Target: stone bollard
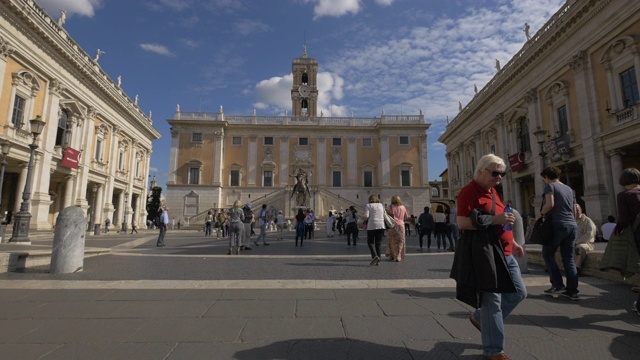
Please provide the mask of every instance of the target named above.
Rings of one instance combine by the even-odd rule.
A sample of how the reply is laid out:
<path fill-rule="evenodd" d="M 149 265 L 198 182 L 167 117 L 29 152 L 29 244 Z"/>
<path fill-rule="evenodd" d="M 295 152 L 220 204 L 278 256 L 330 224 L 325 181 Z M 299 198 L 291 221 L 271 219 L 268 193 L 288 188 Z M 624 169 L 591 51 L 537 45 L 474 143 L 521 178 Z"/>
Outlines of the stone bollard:
<path fill-rule="evenodd" d="M 50 274 L 71 273 L 82 271 L 83 267 L 85 240 L 85 216 L 83 211 L 79 207 L 71 206 L 62 210 L 57 218 L 55 229 L 50 267 Z"/>

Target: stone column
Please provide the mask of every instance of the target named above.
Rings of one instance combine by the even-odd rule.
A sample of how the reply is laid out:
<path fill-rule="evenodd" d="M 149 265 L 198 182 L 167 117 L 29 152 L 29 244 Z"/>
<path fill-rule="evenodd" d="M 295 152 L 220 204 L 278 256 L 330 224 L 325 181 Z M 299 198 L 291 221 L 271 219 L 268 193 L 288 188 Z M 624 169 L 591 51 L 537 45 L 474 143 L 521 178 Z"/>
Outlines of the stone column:
<path fill-rule="evenodd" d="M 618 180 L 623 170 L 624 170 L 622 161 L 622 157 L 625 153 L 618 149 L 607 152 L 608 157 L 609 156 L 611 163 L 611 175 L 610 175 L 613 180 L 613 190 L 614 198 L 620 192 L 626 190 L 619 184 Z M 585 174 L 591 175 L 591 172 Z"/>
<path fill-rule="evenodd" d="M 118 214 L 118 220 L 117 224 L 115 224 L 117 229 L 120 229 L 122 224 L 125 220 L 125 201 L 124 203 L 125 196 L 124 192 L 125 193 L 124 189 L 122 190 L 121 190 L 118 196 L 118 210 L 117 208 Z"/>
<path fill-rule="evenodd" d="M 317 171 L 314 175 L 314 180 L 318 186 L 326 186 L 327 182 L 327 154 L 326 147 L 327 149 L 326 141 L 326 137 L 322 136 L 317 139 L 318 143 L 317 148 L 317 160 L 316 171 Z"/>
<path fill-rule="evenodd" d="M 248 142 L 247 167 L 247 176 L 246 180 L 247 182 L 247 186 L 256 186 L 257 172 L 257 136 L 252 135 L 248 137 L 249 144 Z"/>
<path fill-rule="evenodd" d="M 521 183 L 522 179 L 516 179 L 513 183 L 514 191 L 514 195 L 511 199 L 512 203 L 512 207 L 518 210 L 519 212 L 524 213 L 528 211 L 523 207 L 523 200 L 522 202 L 523 197 L 521 191 Z"/>
<path fill-rule="evenodd" d="M 427 134 L 419 134 L 419 147 L 420 151 L 419 155 L 420 167 L 420 186 L 425 187 L 429 185 L 429 180 L 427 148 Z M 449 174 L 449 179 L 452 179 L 451 172 L 451 168 Z M 453 189 L 450 182 L 449 189 Z M 446 162 L 449 164 L 449 160 Z"/>
<path fill-rule="evenodd" d="M 390 169 L 390 154 L 389 141 L 389 137 L 385 135 L 380 137 L 381 166 L 382 187 L 389 187 L 391 178 Z"/>
<path fill-rule="evenodd" d="M 357 187 L 361 186 L 358 182 L 358 175 L 361 171 L 358 162 L 358 151 L 355 137 L 348 137 L 347 154 L 347 159 L 346 163 L 347 171 L 347 187 Z"/>
<path fill-rule="evenodd" d="M 290 155 L 289 140 L 289 136 L 282 136 L 280 139 L 280 153 L 279 168 L 280 166 L 279 183 L 281 187 L 287 186 L 289 180 L 290 170 L 289 166 L 291 162 Z"/>
<path fill-rule="evenodd" d="M 212 185 L 219 187 L 222 185 L 222 181 L 224 160 L 224 148 L 223 144 L 224 138 L 224 133 L 222 129 L 214 133 L 214 149 L 212 158 L 213 160 L 213 177 L 212 175 L 213 181 Z M 221 205 L 219 196 L 214 197 L 214 202 Z"/>
<path fill-rule="evenodd" d="M 108 173 L 105 192 L 105 199 L 103 209 L 103 213 L 105 214 L 104 219 L 109 218 L 111 222 L 114 226 L 114 216 L 115 207 L 112 202 L 115 183 L 115 174 L 117 170 L 117 162 L 119 151 L 119 139 L 120 127 L 114 126 L 110 131 L 111 141 L 108 159 Z"/>
<path fill-rule="evenodd" d="M 103 209 L 105 204 L 104 193 L 104 187 L 102 184 L 98 184 L 95 202 L 96 202 L 94 218 L 94 224 L 97 225 L 99 230 L 104 222 L 103 215 Z M 95 229 L 90 229 L 91 231 Z M 100 232 L 98 229 L 98 233 Z"/>
<path fill-rule="evenodd" d="M 65 176 L 66 183 L 65 181 L 64 199 L 61 211 L 62 210 L 70 206 L 72 206 L 73 202 L 74 187 L 74 183 L 76 176 L 74 175 L 69 175 Z"/>
<path fill-rule="evenodd" d="M 180 141 L 179 137 L 180 133 L 179 134 L 178 130 L 171 128 L 171 146 L 169 164 L 169 171 L 168 184 L 175 184 L 177 175 L 176 173 L 178 165 L 177 163 L 178 159 Z"/>
<path fill-rule="evenodd" d="M 17 193 L 16 200 L 14 205 L 13 214 L 17 214 L 20 210 L 21 201 L 24 190 L 26 183 L 26 179 L 28 167 L 26 163 L 19 163 L 20 172 L 18 182 Z"/>

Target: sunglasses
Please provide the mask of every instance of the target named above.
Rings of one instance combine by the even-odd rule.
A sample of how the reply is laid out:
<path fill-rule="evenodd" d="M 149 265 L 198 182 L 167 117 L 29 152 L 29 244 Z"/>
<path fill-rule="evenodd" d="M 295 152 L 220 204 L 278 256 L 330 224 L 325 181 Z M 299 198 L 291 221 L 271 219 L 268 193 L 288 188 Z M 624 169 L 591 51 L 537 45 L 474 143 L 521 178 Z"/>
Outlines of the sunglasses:
<path fill-rule="evenodd" d="M 501 176 L 503 178 L 505 177 L 507 173 L 505 172 L 503 172 L 493 171 L 487 168 L 485 169 L 490 172 L 493 177 Z"/>

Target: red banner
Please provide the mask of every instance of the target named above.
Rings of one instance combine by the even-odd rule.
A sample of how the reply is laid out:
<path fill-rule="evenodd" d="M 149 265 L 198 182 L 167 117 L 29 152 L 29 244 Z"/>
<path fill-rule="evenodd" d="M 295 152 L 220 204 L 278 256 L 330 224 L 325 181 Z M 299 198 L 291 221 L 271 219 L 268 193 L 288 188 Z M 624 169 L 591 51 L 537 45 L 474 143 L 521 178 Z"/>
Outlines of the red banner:
<path fill-rule="evenodd" d="M 508 158 L 510 167 L 512 171 L 513 172 L 517 172 L 522 170 L 525 168 L 524 159 L 523 160 L 524 154 L 522 153 L 514 153 L 516 154 L 509 155 Z"/>
<path fill-rule="evenodd" d="M 64 151 L 62 160 L 61 165 L 62 166 L 69 168 L 78 168 L 79 163 L 80 151 L 67 147 Z"/>

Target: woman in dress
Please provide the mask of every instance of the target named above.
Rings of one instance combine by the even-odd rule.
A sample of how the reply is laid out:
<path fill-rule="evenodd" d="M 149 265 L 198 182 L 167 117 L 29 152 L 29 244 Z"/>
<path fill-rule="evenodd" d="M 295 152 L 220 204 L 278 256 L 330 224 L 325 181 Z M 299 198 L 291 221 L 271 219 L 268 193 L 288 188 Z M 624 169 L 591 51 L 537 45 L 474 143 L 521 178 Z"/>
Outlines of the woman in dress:
<path fill-rule="evenodd" d="M 296 248 L 298 245 L 298 240 L 300 237 L 300 245 L 302 246 L 304 238 L 305 228 L 304 219 L 305 221 L 305 215 L 302 209 L 303 208 L 299 208 L 296 216 L 295 217 L 295 227 L 296 231 L 295 244 Z"/>
<path fill-rule="evenodd" d="M 332 212 L 330 210 L 328 216 L 326 225 L 327 235 L 328 237 L 332 237 L 334 236 L 333 227 L 334 229 L 335 219 Z"/>
<path fill-rule="evenodd" d="M 380 202 L 377 195 L 371 195 L 369 198 L 369 203 L 365 206 L 364 215 L 364 219 L 367 223 L 367 243 L 370 250 L 372 259 L 370 263 L 371 266 L 377 266 L 380 260 L 381 252 L 380 248 L 383 235 L 385 230 L 384 217 L 384 207 Z"/>
<path fill-rule="evenodd" d="M 617 204 L 618 219 L 614 233 L 619 234 L 628 227 L 638 226 L 634 229 L 633 236 L 638 254 L 640 257 L 640 227 L 638 217 L 640 213 L 640 170 L 633 168 L 627 168 L 622 173 L 619 179 L 620 185 L 624 186 L 625 190 L 617 194 Z M 633 310 L 640 315 L 640 294 L 637 299 L 633 304 Z"/>
<path fill-rule="evenodd" d="M 238 255 L 242 241 L 243 222 L 244 218 L 244 212 L 241 208 L 241 204 L 240 200 L 236 200 L 231 208 L 228 213 L 229 219 L 229 250 L 227 255 L 231 255 L 231 254 L 235 246 L 235 254 Z"/>
<path fill-rule="evenodd" d="M 408 219 L 406 209 L 402 204 L 400 197 L 394 194 L 391 199 L 391 203 L 387 208 L 387 213 L 395 220 L 395 226 L 388 231 L 388 243 L 386 253 L 389 260 L 399 262 L 403 260 L 406 254 L 405 231 L 404 221 Z"/>

